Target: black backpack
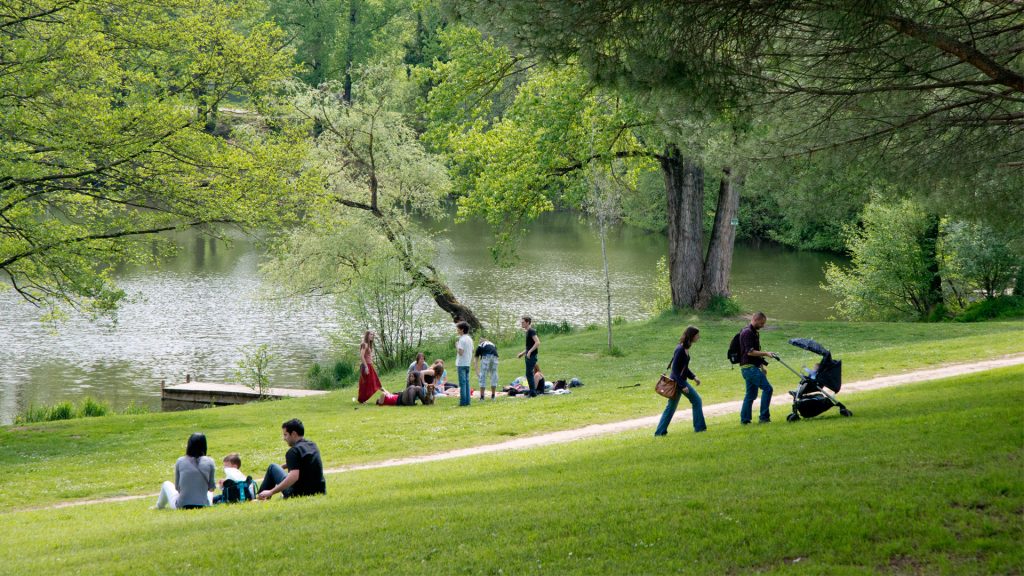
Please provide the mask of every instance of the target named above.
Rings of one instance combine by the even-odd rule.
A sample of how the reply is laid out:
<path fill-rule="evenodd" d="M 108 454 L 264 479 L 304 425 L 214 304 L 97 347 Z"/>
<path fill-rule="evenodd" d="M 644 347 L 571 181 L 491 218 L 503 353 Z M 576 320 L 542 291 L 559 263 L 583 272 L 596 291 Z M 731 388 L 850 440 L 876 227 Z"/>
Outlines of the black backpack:
<path fill-rule="evenodd" d="M 256 499 L 256 485 L 251 476 L 248 476 L 244 481 L 238 482 L 229 479 L 223 480 L 222 501 L 226 503 L 231 503 L 251 501 Z"/>
<path fill-rule="evenodd" d="M 736 334 L 731 341 L 727 353 L 727 358 L 731 364 L 739 364 L 741 360 L 742 354 L 740 343 L 740 337 L 741 331 Z"/>

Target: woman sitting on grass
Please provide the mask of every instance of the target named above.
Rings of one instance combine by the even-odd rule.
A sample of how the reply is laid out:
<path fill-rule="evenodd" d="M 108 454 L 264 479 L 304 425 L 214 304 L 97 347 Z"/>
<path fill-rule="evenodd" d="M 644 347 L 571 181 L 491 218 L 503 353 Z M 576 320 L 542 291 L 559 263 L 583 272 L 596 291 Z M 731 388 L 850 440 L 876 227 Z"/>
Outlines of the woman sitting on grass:
<path fill-rule="evenodd" d="M 686 384 L 687 377 L 697 385 L 700 385 L 700 381 L 689 368 L 690 357 L 689 352 L 690 347 L 700 339 L 699 329 L 693 326 L 688 326 L 681 337 L 673 356 L 671 364 L 671 379 L 676 382 L 676 394 L 668 400 L 667 404 L 655 433 L 655 436 L 663 436 L 667 434 L 667 430 L 676 410 L 681 395 L 685 396 L 692 404 L 692 419 L 695 432 L 702 432 L 706 430 L 706 426 L 702 410 L 702 399 L 693 386 Z"/>
<path fill-rule="evenodd" d="M 207 456 L 207 440 L 203 433 L 194 433 L 188 439 L 185 456 L 180 457 L 175 464 L 175 482 L 164 481 L 155 508 L 185 509 L 200 508 L 211 505 L 212 492 L 215 488 L 215 462 Z"/>
<path fill-rule="evenodd" d="M 536 394 L 544 394 L 546 390 L 546 381 L 544 376 L 540 369 L 539 364 L 535 364 L 533 374 L 536 387 Z"/>
<path fill-rule="evenodd" d="M 415 361 L 409 365 L 408 373 L 421 372 L 428 369 L 429 365 L 426 363 L 424 353 L 422 352 L 418 352 Z"/>

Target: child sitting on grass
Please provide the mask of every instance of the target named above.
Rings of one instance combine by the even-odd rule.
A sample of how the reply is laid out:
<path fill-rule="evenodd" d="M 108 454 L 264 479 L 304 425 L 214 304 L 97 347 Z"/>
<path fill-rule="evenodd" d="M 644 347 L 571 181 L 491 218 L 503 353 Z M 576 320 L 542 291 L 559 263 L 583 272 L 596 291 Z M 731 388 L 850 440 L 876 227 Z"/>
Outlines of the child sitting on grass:
<path fill-rule="evenodd" d="M 242 484 L 246 483 L 249 478 L 240 470 L 241 464 L 241 459 L 239 453 L 230 453 L 223 458 L 222 462 L 224 466 L 225 479 L 218 482 L 222 490 L 221 494 L 214 497 L 212 501 L 213 504 L 223 503 L 227 501 L 223 490 L 225 481 L 229 480 L 236 483 Z M 253 487 L 253 496 L 255 493 L 255 487 Z"/>

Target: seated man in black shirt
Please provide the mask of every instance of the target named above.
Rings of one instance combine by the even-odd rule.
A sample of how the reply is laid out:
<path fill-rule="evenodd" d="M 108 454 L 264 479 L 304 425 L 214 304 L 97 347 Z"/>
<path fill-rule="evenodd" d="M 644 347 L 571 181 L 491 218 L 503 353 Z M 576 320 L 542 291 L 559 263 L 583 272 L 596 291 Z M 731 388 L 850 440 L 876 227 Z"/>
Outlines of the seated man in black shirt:
<path fill-rule="evenodd" d="M 269 500 L 274 494 L 283 493 L 283 498 L 321 494 L 326 492 L 322 461 L 316 444 L 304 438 L 304 426 L 300 420 L 292 419 L 282 424 L 282 438 L 290 447 L 286 454 L 286 463 L 287 473 L 279 464 L 270 464 L 261 486 L 261 492 L 256 496 L 261 500 Z"/>

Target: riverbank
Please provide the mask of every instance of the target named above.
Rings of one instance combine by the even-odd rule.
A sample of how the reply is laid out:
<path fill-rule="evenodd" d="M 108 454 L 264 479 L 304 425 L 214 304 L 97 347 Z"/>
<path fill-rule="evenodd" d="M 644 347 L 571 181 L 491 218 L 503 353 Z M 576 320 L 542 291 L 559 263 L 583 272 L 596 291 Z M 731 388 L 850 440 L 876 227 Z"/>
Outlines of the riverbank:
<path fill-rule="evenodd" d="M 792 425 L 740 427 L 729 418 L 712 418 L 707 434 L 680 433 L 654 440 L 648 430 L 572 444 L 407 467 L 356 471 L 328 478 L 327 497 L 232 506 L 197 512 L 148 511 L 149 502 L 128 502 L 80 509 L 2 514 L 6 539 L 0 560 L 11 573 L 158 574 L 188 570 L 198 573 L 387 573 L 584 574 L 684 572 L 690 574 L 761 573 L 873 573 L 986 574 L 1019 572 L 1022 567 L 1020 508 L 1024 504 L 1019 431 L 1024 424 L 1024 368 L 1018 367 L 856 395 L 857 416 L 824 418 Z M 238 532 L 262 537 L 236 539 Z"/>
<path fill-rule="evenodd" d="M 244 347 L 267 343 L 276 360 L 268 367 L 274 387 L 302 387 L 311 363 L 324 361 L 338 333 L 353 351 L 359 344 L 351 315 L 331 297 L 266 298 L 269 286 L 258 268 L 267 255 L 252 237 L 228 233 L 233 240 L 229 245 L 192 230 L 165 234 L 178 249 L 158 265 L 116 269 L 113 276 L 129 297 L 119 308 L 116 322 L 74 315 L 56 327 L 39 323 L 40 310 L 20 300 L 14 291 L 0 291 L 0 310 L 6 342 L 0 349 L 0 424 L 8 423 L 31 405 L 82 401 L 87 395 L 119 411 L 132 404 L 159 411 L 159 382 L 180 383 L 187 374 L 207 382 L 231 382 Z M 591 226 L 572 214 L 547 214 L 534 224 L 523 239 L 518 266 L 497 266 L 488 247 L 491 232 L 480 222 L 437 222 L 437 266 L 458 298 L 469 305 L 487 325 L 512 325 L 523 312 L 545 322 L 565 321 L 578 326 L 604 322 L 606 301 L 601 254 L 599 238 Z M 755 246 L 739 243 L 736 248 L 730 287 L 741 302 L 770 311 L 773 316 L 804 320 L 826 319 L 835 298 L 820 288 L 825 263 L 842 261 L 828 255 L 787 250 L 768 244 Z M 615 230 L 608 244 L 614 316 L 633 321 L 644 320 L 657 278 L 656 264 L 667 252 L 665 237 L 624 227 Z M 426 297 L 418 311 L 425 338 L 451 334 L 451 320 Z"/>
<path fill-rule="evenodd" d="M 168 475 L 190 432 L 201 431 L 208 435 L 211 454 L 218 457 L 233 451 L 241 451 L 246 470 L 256 475 L 283 455 L 279 424 L 294 416 L 304 420 L 310 438 L 320 445 L 328 468 L 494 443 L 511 438 L 657 414 L 664 404 L 651 390 L 657 375 L 661 373 L 684 326 L 694 322 L 702 328 L 702 338 L 693 351 L 693 369 L 704 382 L 700 390 L 706 404 L 738 399 L 742 394 L 741 376 L 724 359 L 729 340 L 743 323 L 735 320 L 709 320 L 669 314 L 655 320 L 617 325 L 615 335 L 622 357 L 604 354 L 605 334 L 599 329 L 543 338 L 540 363 L 549 379 L 579 377 L 586 385 L 568 395 L 529 400 L 512 398 L 474 403 L 468 410 L 444 400 L 432 407 L 386 408 L 355 405 L 351 388 L 316 399 L 293 400 L 189 412 L 118 416 L 0 428 L 0 464 L 8 475 L 0 490 L 0 511 L 83 499 L 150 493 Z M 813 337 L 827 346 L 844 362 L 844 379 L 849 381 L 1024 352 L 1020 337 L 1022 323 L 924 324 L 782 322 L 770 324 L 761 338 L 765 349 L 780 352 L 791 366 L 812 365 L 817 357 L 786 344 L 789 337 Z M 515 349 L 502 348 L 501 381 L 506 383 L 519 374 L 523 363 L 514 359 Z M 768 374 L 780 394 L 795 385 L 795 377 L 774 364 Z M 403 374 L 386 376 L 385 388 L 400 389 Z M 97 474 L 97 462 L 105 472 Z"/>

